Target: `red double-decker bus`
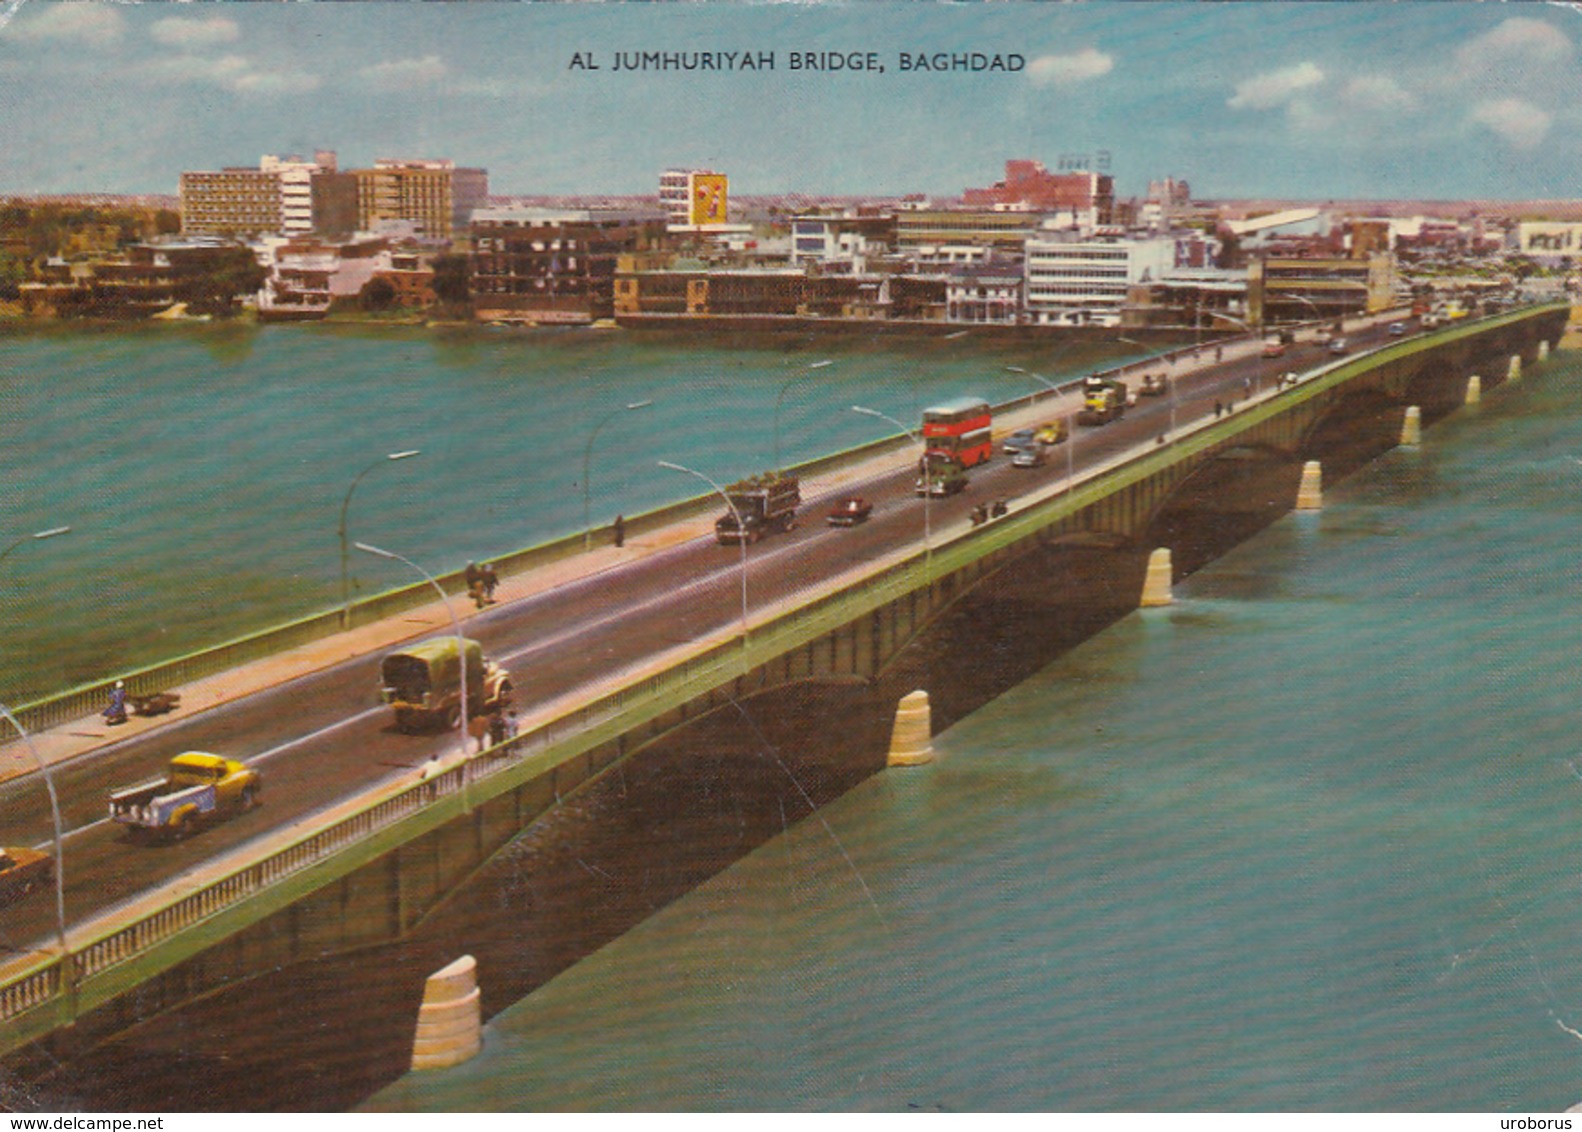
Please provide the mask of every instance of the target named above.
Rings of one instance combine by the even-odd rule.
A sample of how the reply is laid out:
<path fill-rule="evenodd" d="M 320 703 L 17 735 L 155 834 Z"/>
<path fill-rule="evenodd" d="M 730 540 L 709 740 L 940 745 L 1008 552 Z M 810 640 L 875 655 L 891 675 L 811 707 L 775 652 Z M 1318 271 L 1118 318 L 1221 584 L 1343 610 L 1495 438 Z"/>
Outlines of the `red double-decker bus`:
<path fill-rule="evenodd" d="M 925 409 L 923 413 L 922 432 L 926 456 L 934 459 L 947 458 L 966 468 L 988 461 L 994 452 L 990 433 L 991 415 L 989 403 L 982 398 L 962 397 Z"/>

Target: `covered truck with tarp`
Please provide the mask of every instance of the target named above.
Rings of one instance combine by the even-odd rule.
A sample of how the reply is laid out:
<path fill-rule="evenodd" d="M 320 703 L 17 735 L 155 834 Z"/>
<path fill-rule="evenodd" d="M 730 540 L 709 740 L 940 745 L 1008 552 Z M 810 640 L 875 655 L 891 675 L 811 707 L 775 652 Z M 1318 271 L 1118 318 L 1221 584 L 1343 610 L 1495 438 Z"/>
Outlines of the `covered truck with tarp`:
<path fill-rule="evenodd" d="M 715 528 L 717 541 L 723 545 L 745 542 L 752 543 L 770 533 L 789 530 L 795 526 L 797 509 L 801 501 L 798 476 L 767 472 L 761 475 L 741 480 L 726 487 L 725 492 L 731 508 L 716 521 Z"/>
<path fill-rule="evenodd" d="M 396 727 L 406 733 L 432 728 L 453 729 L 460 720 L 462 707 L 462 654 L 465 649 L 467 697 L 467 712 L 470 717 L 501 712 L 510 704 L 514 689 L 508 673 L 484 654 L 480 642 L 448 636 L 423 641 L 387 654 L 380 665 L 381 701 L 394 707 Z"/>

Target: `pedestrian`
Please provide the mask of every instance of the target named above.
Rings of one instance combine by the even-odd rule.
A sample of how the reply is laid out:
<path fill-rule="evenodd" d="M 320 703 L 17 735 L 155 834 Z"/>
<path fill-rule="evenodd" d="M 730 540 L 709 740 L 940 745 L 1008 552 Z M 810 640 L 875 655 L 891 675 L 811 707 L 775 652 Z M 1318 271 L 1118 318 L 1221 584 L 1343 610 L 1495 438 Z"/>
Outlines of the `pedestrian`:
<path fill-rule="evenodd" d="M 618 514 L 615 519 L 613 525 L 614 543 L 615 547 L 620 548 L 624 546 L 625 536 L 625 525 L 623 515 Z"/>
<path fill-rule="evenodd" d="M 422 766 L 419 773 L 419 782 L 424 786 L 425 800 L 432 801 L 437 792 L 437 784 L 434 780 L 439 772 L 439 763 L 437 753 L 432 753 Z"/>
<path fill-rule="evenodd" d="M 491 716 L 485 715 L 480 715 L 471 718 L 468 722 L 468 732 L 477 742 L 479 753 L 484 750 L 491 731 Z"/>
<path fill-rule="evenodd" d="M 127 723 L 127 695 L 123 681 L 117 680 L 110 693 L 109 703 L 102 713 L 108 725 L 113 726 Z"/>
<path fill-rule="evenodd" d="M 482 568 L 480 579 L 484 593 L 485 602 L 491 604 L 495 601 L 494 594 L 499 582 L 498 576 L 491 563 L 485 563 Z"/>
<path fill-rule="evenodd" d="M 1250 376 L 1244 378 L 1244 397 L 1250 398 L 1252 393 L 1252 380 Z"/>
<path fill-rule="evenodd" d="M 474 602 L 476 607 L 481 609 L 485 603 L 483 593 L 483 574 L 475 562 L 469 561 L 464 572 L 464 580 L 468 595 Z"/>
<path fill-rule="evenodd" d="M 1218 363 L 1222 361 L 1223 354 L 1223 350 L 1221 346 L 1216 346 L 1215 351 L 1215 362 Z"/>
<path fill-rule="evenodd" d="M 506 720 L 506 736 L 508 739 L 517 737 L 519 729 L 519 723 L 516 711 L 513 709 L 509 711 Z"/>
<path fill-rule="evenodd" d="M 1221 401 L 1216 400 L 1214 404 L 1214 415 L 1216 419 L 1220 418 L 1224 410 Z"/>
<path fill-rule="evenodd" d="M 488 730 L 489 745 L 494 746 L 504 742 L 507 737 L 507 726 L 504 718 L 498 711 L 489 715 Z"/>

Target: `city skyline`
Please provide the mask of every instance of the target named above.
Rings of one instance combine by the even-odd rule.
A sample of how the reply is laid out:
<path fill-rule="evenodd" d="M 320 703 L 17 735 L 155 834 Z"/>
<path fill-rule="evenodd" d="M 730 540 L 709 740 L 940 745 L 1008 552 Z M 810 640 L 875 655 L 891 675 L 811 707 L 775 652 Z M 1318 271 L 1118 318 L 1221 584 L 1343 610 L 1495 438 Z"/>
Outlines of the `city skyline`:
<path fill-rule="evenodd" d="M 998 180 L 1007 157 L 1031 157 L 1056 170 L 1067 155 L 1108 167 L 1120 196 L 1142 195 L 1150 179 L 1182 177 L 1200 197 L 1517 199 L 1573 197 L 1582 145 L 1578 15 L 1566 8 L 1468 4 L 1092 4 L 1078 5 L 758 4 L 666 5 L 112 4 L 2 0 L 0 29 L 0 193 L 175 193 L 180 171 L 255 164 L 261 155 L 337 150 L 343 167 L 371 165 L 379 157 L 443 157 L 487 169 L 495 195 L 652 194 L 665 167 L 711 167 L 731 175 L 732 195 L 952 195 Z M 901 54 L 998 57 L 1002 69 L 901 71 Z M 712 53 L 713 70 L 617 70 L 643 53 Z M 792 70 L 792 53 L 829 53 L 876 70 Z M 745 70 L 729 54 L 773 60 Z"/>

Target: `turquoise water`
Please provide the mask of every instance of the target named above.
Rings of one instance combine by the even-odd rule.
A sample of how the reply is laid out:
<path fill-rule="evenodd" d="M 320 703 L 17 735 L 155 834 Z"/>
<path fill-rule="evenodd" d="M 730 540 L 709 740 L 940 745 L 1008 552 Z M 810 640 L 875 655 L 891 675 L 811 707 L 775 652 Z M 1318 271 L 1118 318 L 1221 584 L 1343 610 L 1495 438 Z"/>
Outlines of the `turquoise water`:
<path fill-rule="evenodd" d="M 350 510 L 349 538 L 387 547 L 436 574 L 583 529 L 585 457 L 589 516 L 596 525 L 698 494 L 698 480 L 656 467 L 661 459 L 689 465 L 722 482 L 774 465 L 776 402 L 783 462 L 793 462 L 850 447 L 894 430 L 849 410 L 858 402 L 911 423 L 930 400 L 972 391 L 999 401 L 1043 388 L 1002 368 L 1011 363 L 1058 378 L 1102 358 L 1138 356 L 1136 346 L 1114 343 L 1065 351 L 954 340 L 917 343 L 795 336 L 705 342 L 597 331 L 532 333 L 300 326 L 264 327 L 0 328 L 0 547 L 34 531 L 70 524 L 70 536 L 20 546 L 0 567 L 0 702 L 14 703 L 338 605 L 340 588 L 339 512 L 354 476 L 390 452 L 420 448 L 421 457 L 376 467 L 359 483 Z M 354 593 L 378 592 L 416 581 L 406 568 L 353 555 Z"/>
<path fill-rule="evenodd" d="M 1582 364 L 1571 356 L 1428 431 L 1421 451 L 1397 451 L 1327 492 L 1322 514 L 1292 516 L 1177 587 L 1177 605 L 1129 617 L 938 737 L 934 765 L 880 774 L 496 1017 L 487 1027 L 484 1053 L 464 1066 L 404 1078 L 369 1102 L 374 1109 L 1176 1110 L 1556 1111 L 1582 1099 L 1582 737 L 1578 725 L 1577 549 L 1582 528 Z"/>

